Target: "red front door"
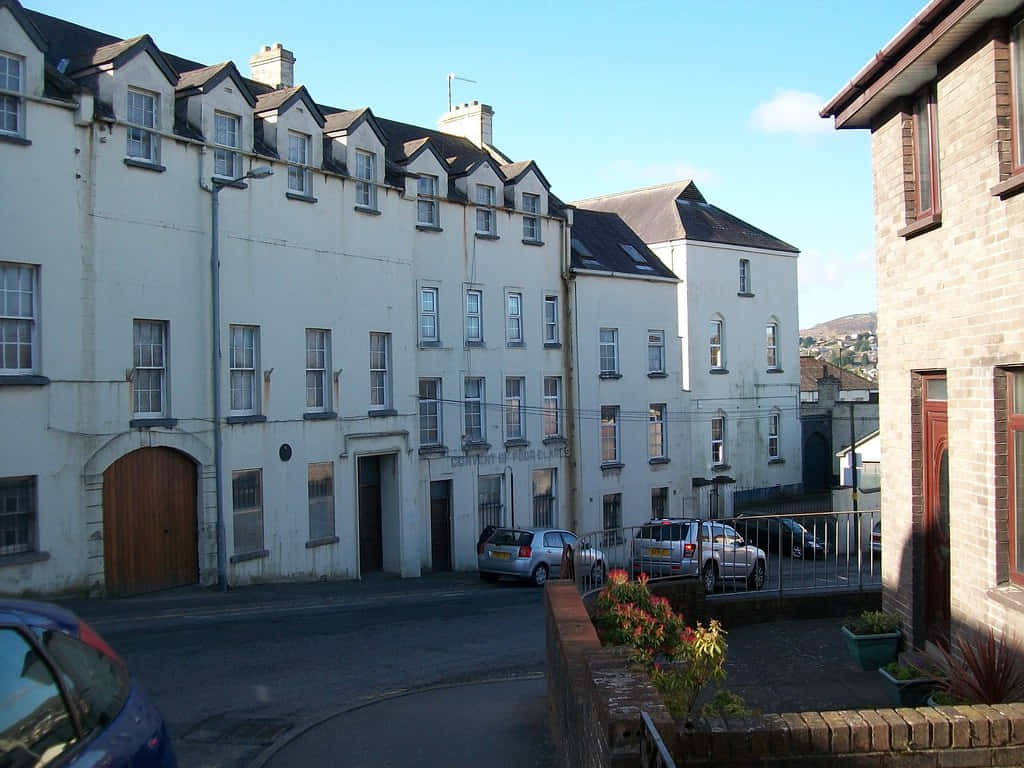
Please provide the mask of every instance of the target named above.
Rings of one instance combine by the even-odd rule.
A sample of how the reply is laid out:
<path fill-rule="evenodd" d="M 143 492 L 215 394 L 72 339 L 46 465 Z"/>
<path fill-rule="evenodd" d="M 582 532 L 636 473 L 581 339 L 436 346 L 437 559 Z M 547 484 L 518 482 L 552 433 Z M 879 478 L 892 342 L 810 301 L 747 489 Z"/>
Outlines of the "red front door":
<path fill-rule="evenodd" d="M 923 409 L 924 421 L 924 494 L 925 552 L 925 629 L 927 640 L 948 646 L 950 634 L 950 540 L 948 439 L 945 376 L 924 377 Z"/>

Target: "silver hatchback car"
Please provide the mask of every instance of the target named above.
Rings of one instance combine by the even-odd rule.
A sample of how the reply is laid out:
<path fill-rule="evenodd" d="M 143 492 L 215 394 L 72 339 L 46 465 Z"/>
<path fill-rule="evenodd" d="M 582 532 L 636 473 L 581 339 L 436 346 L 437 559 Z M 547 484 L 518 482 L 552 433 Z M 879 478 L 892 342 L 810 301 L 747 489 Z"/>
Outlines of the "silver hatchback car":
<path fill-rule="evenodd" d="M 761 548 L 747 544 L 734 528 L 722 522 L 677 518 L 652 520 L 638 529 L 632 543 L 631 571 L 634 576 L 644 572 L 653 577 L 678 576 L 700 576 L 707 592 L 712 592 L 722 581 L 743 582 L 751 589 L 763 589 L 766 577 L 766 554 Z"/>
<path fill-rule="evenodd" d="M 543 586 L 549 577 L 558 578 L 561 574 L 561 565 L 564 548 L 567 544 L 577 551 L 577 536 L 571 532 L 563 529 L 547 527 L 526 528 L 497 528 L 481 547 L 478 556 L 478 567 L 481 579 L 491 582 L 501 577 L 510 577 L 529 581 L 538 586 Z M 587 549 L 576 554 L 577 568 L 584 566 L 601 579 L 604 574 L 603 554 L 597 549 Z"/>

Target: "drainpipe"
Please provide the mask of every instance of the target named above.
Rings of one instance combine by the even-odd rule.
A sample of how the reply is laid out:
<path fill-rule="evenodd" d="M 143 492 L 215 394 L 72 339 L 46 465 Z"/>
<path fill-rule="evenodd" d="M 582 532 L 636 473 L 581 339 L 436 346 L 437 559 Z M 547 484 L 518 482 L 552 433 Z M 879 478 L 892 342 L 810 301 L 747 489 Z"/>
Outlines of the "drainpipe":
<path fill-rule="evenodd" d="M 226 538 L 222 492 L 223 487 L 222 472 L 222 441 L 221 418 L 222 414 L 220 370 L 221 359 L 219 330 L 220 326 L 220 288 L 219 265 L 219 192 L 222 186 L 214 182 L 211 186 L 211 254 L 210 258 L 212 319 L 211 338 L 211 362 L 213 373 L 213 401 L 216 525 L 218 589 L 226 592 L 227 586 Z"/>

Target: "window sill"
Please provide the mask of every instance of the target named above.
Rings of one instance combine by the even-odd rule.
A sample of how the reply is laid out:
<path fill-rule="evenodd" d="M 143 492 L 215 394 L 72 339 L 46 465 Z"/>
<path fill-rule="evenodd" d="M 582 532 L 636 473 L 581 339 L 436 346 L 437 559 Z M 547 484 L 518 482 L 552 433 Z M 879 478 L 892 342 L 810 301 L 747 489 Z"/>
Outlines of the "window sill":
<path fill-rule="evenodd" d="M 897 231 L 897 236 L 909 239 L 937 228 L 941 225 L 941 212 L 930 215 L 918 219 L 918 220 Z"/>
<path fill-rule="evenodd" d="M 378 408 L 374 409 L 368 410 L 367 415 L 372 418 L 397 416 L 397 410 L 393 408 Z"/>
<path fill-rule="evenodd" d="M 620 461 L 615 461 L 613 462 L 602 462 L 600 466 L 602 471 L 615 471 L 620 470 L 624 467 L 624 463 Z"/>
<path fill-rule="evenodd" d="M 321 411 L 319 412 L 307 412 L 303 413 L 303 419 L 309 421 L 333 420 L 338 418 L 336 412 L 330 411 Z"/>
<path fill-rule="evenodd" d="M 166 166 L 151 161 L 134 158 L 124 158 L 123 162 L 127 166 L 155 172 L 162 173 L 166 171 Z"/>
<path fill-rule="evenodd" d="M 1024 191 L 1024 171 L 1018 171 L 1005 180 L 990 188 L 990 194 L 1004 200 L 1017 194 Z"/>
<path fill-rule="evenodd" d="M 130 420 L 129 425 L 132 428 L 150 428 L 157 427 L 174 428 L 179 421 L 175 418 L 158 417 L 156 418 L 136 418 Z"/>
<path fill-rule="evenodd" d="M 506 348 L 525 348 L 525 343 L 521 341 L 510 341 L 506 343 Z"/>
<path fill-rule="evenodd" d="M 381 215 L 381 211 L 377 209 L 359 205 L 354 205 L 354 211 L 364 214 L 372 216 L 377 216 Z"/>
<path fill-rule="evenodd" d="M 491 443 L 484 441 L 465 441 L 463 444 L 463 452 L 474 451 L 487 451 L 491 449 Z"/>
<path fill-rule="evenodd" d="M 25 138 L 17 135 L 0 133 L 0 142 L 14 144 L 24 146 L 28 146 L 32 144 L 31 140 Z"/>
<path fill-rule="evenodd" d="M 653 457 L 648 460 L 649 465 L 662 465 L 670 463 L 670 459 L 667 457 Z"/>
<path fill-rule="evenodd" d="M 421 349 L 432 348 L 440 348 L 442 343 L 438 340 L 435 341 L 421 341 L 419 345 Z"/>
<path fill-rule="evenodd" d="M 230 425 L 260 423 L 265 423 L 267 420 L 266 416 L 261 414 L 249 414 L 247 415 L 242 415 L 230 416 L 225 419 L 225 422 Z"/>
<path fill-rule="evenodd" d="M 268 549 L 263 549 L 258 551 L 236 554 L 230 556 L 229 560 L 231 564 L 268 557 L 270 553 Z"/>
<path fill-rule="evenodd" d="M 773 458 L 768 461 L 768 465 L 776 465 L 785 464 L 785 459 L 781 458 Z"/>
<path fill-rule="evenodd" d="M 444 232 L 443 228 L 437 225 L 417 223 L 415 228 L 419 231 L 428 232 Z"/>
<path fill-rule="evenodd" d="M 0 386 L 47 386 L 51 381 L 48 377 L 31 374 L 16 374 L 12 375 L 0 375 Z"/>
<path fill-rule="evenodd" d="M 476 239 L 487 240 L 497 240 L 501 237 L 495 234 L 478 232 L 474 234 Z"/>
<path fill-rule="evenodd" d="M 990 589 L 986 593 L 986 597 L 994 601 L 1011 610 L 1024 614 L 1024 589 L 1014 584 L 1006 583 Z"/>
<path fill-rule="evenodd" d="M 784 370 L 776 367 L 777 368 L 770 368 L 766 370 L 767 375 L 768 374 L 780 374 L 784 373 Z"/>
<path fill-rule="evenodd" d="M 445 456 L 448 452 L 448 448 L 443 445 L 426 445 L 420 447 L 418 451 L 419 455 L 424 456 L 424 455 L 428 456 L 432 455 L 437 456 Z"/>
<path fill-rule="evenodd" d="M 622 374 L 617 372 L 607 371 L 603 371 L 599 373 L 599 379 L 622 379 Z"/>
<path fill-rule="evenodd" d="M 545 445 L 562 445 L 566 444 L 567 440 L 564 436 L 558 435 L 546 436 L 548 437 L 543 438 L 542 443 Z"/>
<path fill-rule="evenodd" d="M 248 185 L 242 181 L 238 180 L 234 180 L 226 177 L 219 177 L 215 176 L 213 179 L 213 184 L 217 187 L 228 187 L 236 189 L 247 189 Z"/>
<path fill-rule="evenodd" d="M 544 242 L 540 240 L 522 239 L 522 244 L 524 245 L 538 247 L 544 246 Z"/>
<path fill-rule="evenodd" d="M 709 370 L 709 374 L 714 375 L 724 375 L 729 373 L 729 370 L 726 368 L 712 368 Z"/>
<path fill-rule="evenodd" d="M 731 465 L 727 464 L 715 464 L 711 466 L 711 472 L 723 472 L 731 469 Z"/>
<path fill-rule="evenodd" d="M 330 545 L 338 543 L 341 540 L 336 536 L 330 536 L 328 537 L 322 537 L 310 540 L 305 543 L 306 549 L 311 549 L 316 547 Z"/>
<path fill-rule="evenodd" d="M 482 340 L 480 341 L 465 341 L 465 348 L 483 348 L 486 346 Z"/>
<path fill-rule="evenodd" d="M 293 192 L 286 192 L 286 198 L 292 200 L 314 204 L 318 202 L 317 198 L 310 195 Z"/>
<path fill-rule="evenodd" d="M 738 292 L 737 295 L 739 297 L 748 298 L 752 298 L 756 295 L 755 294 L 751 292 Z"/>
<path fill-rule="evenodd" d="M 529 447 L 529 441 L 523 438 L 515 438 L 511 439 L 505 440 L 504 445 L 506 448 L 523 447 Z"/>
<path fill-rule="evenodd" d="M 562 346 L 560 342 L 544 342 L 543 346 L 547 349 L 561 349 Z"/>
<path fill-rule="evenodd" d="M 29 551 L 15 554 L 0 556 L 0 567 L 24 565 L 33 563 L 46 561 L 50 559 L 50 553 L 43 551 Z"/>
<path fill-rule="evenodd" d="M 651 379 L 660 379 L 667 378 L 667 372 L 648 372 L 647 377 Z"/>

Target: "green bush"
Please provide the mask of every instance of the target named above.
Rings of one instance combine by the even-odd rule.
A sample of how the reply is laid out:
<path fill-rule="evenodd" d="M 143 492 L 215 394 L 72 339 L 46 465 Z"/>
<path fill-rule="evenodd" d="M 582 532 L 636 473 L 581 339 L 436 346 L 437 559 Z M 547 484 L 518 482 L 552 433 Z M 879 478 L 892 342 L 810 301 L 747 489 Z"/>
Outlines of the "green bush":
<path fill-rule="evenodd" d="M 864 611 L 858 616 L 848 619 L 845 624 L 849 631 L 856 635 L 873 635 L 890 633 L 900 631 L 901 627 L 901 622 L 898 616 L 880 611 Z"/>

